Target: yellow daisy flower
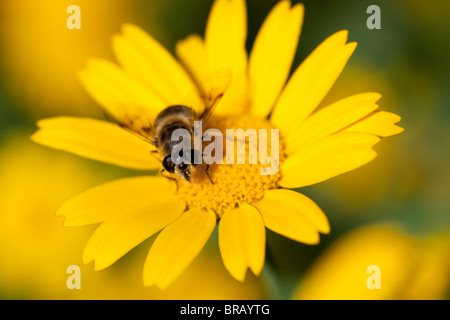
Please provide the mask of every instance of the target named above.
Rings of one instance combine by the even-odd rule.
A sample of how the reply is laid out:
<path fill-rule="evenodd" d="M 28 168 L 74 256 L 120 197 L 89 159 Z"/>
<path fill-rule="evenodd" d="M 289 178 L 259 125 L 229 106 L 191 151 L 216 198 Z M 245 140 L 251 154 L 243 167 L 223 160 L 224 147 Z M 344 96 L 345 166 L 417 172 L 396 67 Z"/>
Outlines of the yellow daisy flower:
<path fill-rule="evenodd" d="M 108 113 L 119 119 L 126 117 L 137 125 L 151 122 L 159 112 L 171 105 L 190 105 L 186 97 L 205 79 L 223 69 L 231 70 L 232 80 L 209 121 L 211 128 L 279 129 L 280 136 L 279 153 L 280 171 L 273 175 L 260 175 L 261 164 L 215 164 L 209 173 L 214 183 L 205 178 L 190 183 L 178 178 L 177 184 L 165 177 L 144 176 L 123 179 L 99 186 L 72 198 L 59 209 L 58 214 L 65 217 L 65 226 L 76 226 L 101 223 L 88 242 L 83 254 L 83 262 L 95 261 L 95 270 L 106 268 L 144 240 L 161 230 L 148 254 L 143 271 L 144 284 L 165 288 L 180 274 L 199 253 L 218 223 L 219 245 L 224 265 L 234 278 L 243 281 L 248 267 L 256 275 L 260 274 L 265 261 L 265 228 L 302 243 L 315 244 L 319 243 L 319 233 L 329 233 L 329 222 L 321 209 L 310 198 L 289 189 L 315 184 L 364 165 L 375 158 L 376 153 L 372 148 L 383 137 L 399 133 L 404 129 L 393 125 L 401 119 L 395 114 L 377 110 L 378 93 L 362 93 L 339 101 L 318 111 L 314 112 L 341 72 L 357 44 L 347 42 L 347 31 L 341 31 L 329 37 L 313 51 L 288 79 L 299 38 L 304 9 L 301 3 L 292 7 L 290 1 L 280 1 L 272 10 L 261 27 L 249 56 L 245 48 L 247 32 L 245 0 L 216 0 L 211 10 L 204 39 L 197 35 L 191 35 L 177 44 L 176 51 L 181 64 L 153 38 L 137 26 L 126 24 L 112 42 L 114 52 L 121 66 L 99 59 L 88 60 L 87 69 L 80 73 L 81 81 L 92 96 Z M 61 117 L 38 121 L 39 130 L 33 135 L 33 140 L 44 145 L 123 167 L 141 170 L 155 170 L 162 166 L 150 153 L 154 147 L 113 123 L 92 119 Z"/>

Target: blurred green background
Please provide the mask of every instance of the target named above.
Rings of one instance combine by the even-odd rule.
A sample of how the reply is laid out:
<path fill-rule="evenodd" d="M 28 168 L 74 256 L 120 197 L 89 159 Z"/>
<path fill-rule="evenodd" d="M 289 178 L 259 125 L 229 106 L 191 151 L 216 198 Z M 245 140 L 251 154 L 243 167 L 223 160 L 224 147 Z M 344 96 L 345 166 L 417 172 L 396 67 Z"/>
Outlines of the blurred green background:
<path fill-rule="evenodd" d="M 375 148 L 380 155 L 368 165 L 320 184 L 300 189 L 325 211 L 331 223 L 331 234 L 322 236 L 320 245 L 309 246 L 292 241 L 268 231 L 266 267 L 259 278 L 249 276 L 243 285 L 232 279 L 223 268 L 214 236 L 196 262 L 165 293 L 153 288 L 142 288 L 141 268 L 152 239 L 145 242 L 106 271 L 92 272 L 92 265 L 82 265 L 81 253 L 92 228 L 62 228 L 60 219 L 53 216 L 55 210 L 67 198 L 94 185 L 114 179 L 139 173 L 83 159 L 35 145 L 28 138 L 36 128 L 35 122 L 44 117 L 67 115 L 101 117 L 100 109 L 78 83 L 76 73 L 90 56 L 113 59 L 109 41 L 124 22 L 132 22 L 144 28 L 172 52 L 176 42 L 192 33 L 203 34 L 212 0 L 124 1 L 44 1 L 0 1 L 0 299 L 77 299 L 81 298 L 158 299 L 287 299 L 292 297 L 313 298 L 301 284 L 307 283 L 323 291 L 341 289 L 332 282 L 343 274 L 321 275 L 328 283 L 314 282 L 312 274 L 324 272 L 323 264 L 346 263 L 340 260 L 337 245 L 342 238 L 368 225 L 392 224 L 393 241 L 407 241 L 413 248 L 395 272 L 406 273 L 414 280 L 406 280 L 384 295 L 360 298 L 415 298 L 448 299 L 450 295 L 449 285 L 450 184 L 450 89 L 450 3 L 446 1 L 351 1 L 305 0 L 305 17 L 294 68 L 325 38 L 342 29 L 349 29 L 349 41 L 358 41 L 358 46 L 343 73 L 323 103 L 325 105 L 352 94 L 370 91 L 381 92 L 380 109 L 400 114 L 405 133 L 387 139 Z M 277 0 L 248 0 L 248 52 L 260 26 Z M 67 290 L 65 267 L 77 263 L 82 269 L 82 290 Z M 81 30 L 68 30 L 65 23 L 68 16 L 65 9 L 73 3 L 81 7 Z M 368 30 L 366 8 L 374 3 L 381 8 L 381 30 Z M 352 257 L 370 251 L 370 247 L 349 249 Z M 389 252 L 396 245 L 389 240 L 379 250 Z M 436 255 L 427 260 L 419 252 L 432 252 L 437 246 Z M 405 283 L 419 283 L 412 289 Z M 432 261 L 424 267 L 422 261 Z M 417 291 L 419 295 L 406 294 Z M 331 254 L 334 260 L 326 260 Z"/>

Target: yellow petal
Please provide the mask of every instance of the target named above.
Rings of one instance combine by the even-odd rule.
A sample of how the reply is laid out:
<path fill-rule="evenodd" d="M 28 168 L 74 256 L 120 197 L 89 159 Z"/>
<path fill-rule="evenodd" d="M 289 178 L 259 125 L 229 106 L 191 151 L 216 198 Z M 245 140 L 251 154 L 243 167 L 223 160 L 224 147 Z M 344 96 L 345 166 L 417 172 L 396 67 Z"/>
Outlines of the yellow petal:
<path fill-rule="evenodd" d="M 265 231 L 263 219 L 257 209 L 245 203 L 238 208 L 225 212 L 220 221 L 219 228 L 219 246 L 223 261 L 226 268 L 234 278 L 240 281 L 245 280 L 246 271 L 249 266 L 255 275 L 259 275 L 264 265 L 265 249 Z"/>
<path fill-rule="evenodd" d="M 132 24 L 124 24 L 122 28 L 122 36 L 117 36 L 113 38 L 113 50 L 120 62 L 126 70 L 146 84 L 152 89 L 159 93 L 168 103 L 183 103 L 184 96 L 189 93 L 196 90 L 195 86 L 187 73 L 174 57 L 162 46 L 153 38 L 142 29 Z"/>
<path fill-rule="evenodd" d="M 152 66 L 152 62 L 147 59 L 137 47 L 126 38 L 119 35 L 112 36 L 112 48 L 119 62 L 128 73 L 138 80 L 158 96 L 160 100 L 164 102 L 165 106 L 171 104 L 171 97 L 173 99 L 176 95 L 176 91 L 170 98 L 168 95 L 169 88 L 167 83 L 163 81 L 158 81 L 161 76 L 157 74 L 158 71 Z"/>
<path fill-rule="evenodd" d="M 57 149 L 66 151 L 91 159 L 128 168 L 142 170 L 152 170 L 160 167 L 160 162 L 149 152 L 155 148 L 148 143 L 140 139 L 116 125 L 108 122 L 86 118 L 59 117 L 41 120 L 37 123 L 40 129 L 31 136 L 32 140 L 43 145 Z"/>
<path fill-rule="evenodd" d="M 281 166 L 281 171 L 283 176 L 280 182 L 281 186 L 287 188 L 297 188 L 318 183 L 338 175 L 355 169 L 373 160 L 377 155 L 375 151 L 371 149 L 380 139 L 372 134 L 362 133 L 338 133 L 333 135 L 326 137 L 316 142 L 305 145 L 294 154 L 288 157 Z"/>
<path fill-rule="evenodd" d="M 206 243 L 215 227 L 216 221 L 216 215 L 212 212 L 199 209 L 188 210 L 176 220 L 165 228 L 157 237 L 150 250 L 144 265 L 144 270 L 143 277 L 145 286 L 156 285 L 162 289 L 166 288 L 191 262 L 199 253 Z"/>
<path fill-rule="evenodd" d="M 204 43 L 200 37 L 196 35 L 190 36 L 177 44 L 176 50 L 180 60 L 184 63 L 195 79 L 198 86 L 202 89 L 206 96 L 211 93 L 207 90 L 209 80 L 212 76 L 225 70 L 231 71 L 232 80 L 220 101 L 214 111 L 217 114 L 231 114 L 242 113 L 248 106 L 248 96 L 247 57 L 245 46 L 247 31 L 246 4 L 244 0 L 218 0 L 214 2 L 208 21 Z"/>
<path fill-rule="evenodd" d="M 213 5 L 209 16 L 206 28 L 205 39 L 206 50 L 208 58 L 209 70 L 212 72 L 225 68 L 230 68 L 234 74 L 240 73 L 246 69 L 247 57 L 245 46 L 247 35 L 247 18 L 245 0 L 216 0 Z"/>
<path fill-rule="evenodd" d="M 166 102 L 159 96 L 111 62 L 100 59 L 90 59 L 87 63 L 87 69 L 79 72 L 79 78 L 86 89 L 95 100 L 113 116 L 120 120 L 125 116 L 134 118 L 137 117 L 151 119 L 164 107 L 167 106 Z"/>
<path fill-rule="evenodd" d="M 335 133 L 341 130 L 366 116 L 377 108 L 376 101 L 380 99 L 381 95 L 377 93 L 363 93 L 346 98 L 339 101 L 318 111 L 308 118 L 289 134 L 285 137 L 286 151 L 289 155 L 295 152 L 305 143 L 311 143 L 331 134 Z"/>
<path fill-rule="evenodd" d="M 109 266 L 139 244 L 178 218 L 183 212 L 186 204 L 181 200 L 176 198 L 172 193 L 170 197 L 166 196 L 152 197 L 148 195 L 153 191 L 149 189 L 147 195 L 152 201 L 139 199 L 136 204 L 129 207 L 110 217 L 98 227 L 89 240 L 83 252 L 83 262 L 88 263 L 95 259 L 95 270 L 100 270 Z M 130 199 L 122 198 L 127 203 Z"/>
<path fill-rule="evenodd" d="M 328 92 L 344 68 L 346 64 L 356 47 L 356 43 L 352 43 L 346 44 L 348 31 L 340 31 L 326 39 L 320 46 L 316 48 L 296 70 L 281 94 L 271 117 L 271 121 L 275 126 L 288 133 L 309 116 L 316 108 Z"/>
<path fill-rule="evenodd" d="M 151 207 L 156 199 L 172 199 L 175 189 L 174 183 L 166 178 L 162 177 L 156 177 L 147 176 L 143 177 L 137 177 L 120 179 L 95 187 L 75 196 L 64 203 L 57 211 L 57 216 L 64 216 L 64 226 L 81 226 L 103 222 L 117 214 L 124 212 L 133 212 L 141 208 Z"/>
<path fill-rule="evenodd" d="M 203 63 L 208 63 L 210 73 L 225 69 L 231 70 L 233 78 L 231 83 L 214 112 L 220 114 L 242 113 L 248 102 L 247 93 L 247 54 L 245 44 L 247 36 L 247 18 L 246 5 L 244 0 L 216 0 L 213 5 L 208 21 L 205 36 L 205 47 L 207 58 Z"/>
<path fill-rule="evenodd" d="M 277 233 L 299 242 L 310 244 L 317 244 L 319 240 L 318 232 L 325 233 L 329 233 L 330 227 L 327 218 L 323 212 L 312 200 L 305 196 L 294 191 L 282 189 L 268 190 L 263 199 L 255 205 L 260 212 L 263 218 L 266 227 Z"/>
<path fill-rule="evenodd" d="M 271 110 L 289 74 L 291 66 L 296 50 L 303 20 L 304 6 L 299 3 L 290 10 L 290 1 L 280 1 L 272 10 L 266 19 L 257 36 L 249 60 L 249 73 L 251 84 L 252 111 L 255 115 L 263 117 L 267 116 Z"/>
<path fill-rule="evenodd" d="M 190 35 L 185 39 L 177 42 L 175 50 L 178 57 L 185 67 L 191 74 L 194 79 L 199 83 L 208 76 L 209 72 L 207 56 L 205 45 L 203 39 L 198 35 Z"/>
<path fill-rule="evenodd" d="M 375 112 L 365 118 L 346 128 L 343 132 L 365 132 L 370 133 L 376 135 L 380 137 L 385 137 L 397 134 L 403 132 L 405 129 L 394 124 L 401 120 L 401 117 L 395 114 L 388 112 L 382 111 L 378 111 L 380 112 Z"/>

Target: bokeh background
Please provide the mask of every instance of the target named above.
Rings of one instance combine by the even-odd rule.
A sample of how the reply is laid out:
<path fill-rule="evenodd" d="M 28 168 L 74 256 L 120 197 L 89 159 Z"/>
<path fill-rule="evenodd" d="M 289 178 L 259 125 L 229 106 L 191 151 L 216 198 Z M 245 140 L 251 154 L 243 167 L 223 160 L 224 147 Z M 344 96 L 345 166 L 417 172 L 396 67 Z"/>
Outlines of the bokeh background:
<path fill-rule="evenodd" d="M 102 117 L 100 109 L 81 87 L 76 75 L 90 56 L 113 59 L 109 41 L 125 21 L 140 25 L 173 52 L 176 41 L 192 33 L 203 34 L 212 0 L 141 0 L 11 1 L 1 0 L 0 8 L 0 299 L 339 299 L 448 299 L 450 295 L 450 131 L 450 4 L 447 0 L 369 1 L 305 0 L 305 18 L 294 68 L 322 41 L 338 30 L 349 29 L 349 41 L 358 41 L 358 48 L 323 105 L 352 94 L 369 91 L 382 92 L 381 109 L 401 115 L 405 133 L 387 139 L 375 148 L 380 154 L 373 162 L 357 170 L 300 190 L 316 201 L 329 217 L 332 231 L 315 246 L 300 244 L 268 231 L 266 265 L 260 278 L 248 274 L 246 282 L 240 283 L 231 278 L 223 267 L 217 246 L 217 230 L 202 253 L 178 280 L 165 291 L 142 287 L 142 269 L 146 254 L 154 238 L 147 240 L 106 270 L 94 272 L 92 263 L 85 266 L 80 259 L 83 248 L 94 227 L 63 228 L 61 219 L 54 216 L 55 210 L 68 198 L 88 188 L 113 179 L 140 173 L 95 162 L 33 144 L 28 137 L 36 129 L 35 122 L 44 117 L 66 115 Z M 277 0 L 248 0 L 249 49 L 260 25 Z M 381 8 L 381 30 L 368 30 L 366 8 L 374 3 Z M 77 4 L 81 9 L 81 30 L 67 30 L 67 6 Z M 379 265 L 381 272 L 381 290 L 369 290 L 366 285 L 368 265 Z M 68 265 L 81 267 L 81 290 L 69 290 L 66 285 Z"/>

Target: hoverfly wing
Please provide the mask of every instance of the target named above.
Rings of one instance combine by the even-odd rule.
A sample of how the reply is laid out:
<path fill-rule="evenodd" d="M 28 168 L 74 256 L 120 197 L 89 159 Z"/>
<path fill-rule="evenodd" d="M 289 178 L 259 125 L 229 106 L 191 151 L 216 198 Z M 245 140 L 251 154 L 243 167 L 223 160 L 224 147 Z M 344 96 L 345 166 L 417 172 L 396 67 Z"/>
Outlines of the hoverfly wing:
<path fill-rule="evenodd" d="M 214 110 L 220 102 L 221 99 L 224 95 L 230 85 L 232 78 L 232 73 L 230 69 L 221 69 L 210 76 L 204 81 L 200 85 L 201 98 L 202 98 L 204 106 L 203 110 L 198 114 L 198 119 L 206 122 L 212 114 Z"/>
<path fill-rule="evenodd" d="M 198 84 L 198 90 L 194 92 L 189 93 L 181 104 L 190 106 L 192 110 L 192 122 L 198 120 L 207 121 L 225 93 L 231 82 L 231 70 L 227 69 L 222 69 L 213 73 Z M 114 108 L 109 109 L 109 111 L 104 110 L 106 119 L 116 124 L 156 147 L 158 147 L 157 141 L 155 140 L 153 127 L 154 113 L 144 106 L 134 105 L 126 105 L 118 103 Z"/>
<path fill-rule="evenodd" d="M 215 72 L 203 80 L 197 82 L 197 91 L 188 93 L 185 97 L 183 104 L 191 107 L 193 116 L 193 121 L 200 120 L 207 121 L 217 106 L 231 83 L 231 70 L 227 69 L 222 69 Z"/>
<path fill-rule="evenodd" d="M 133 108 L 127 108 L 124 106 L 121 108 L 116 108 L 117 111 L 114 114 L 109 111 L 104 110 L 104 115 L 107 120 L 114 123 L 143 140 L 157 147 L 157 143 L 152 135 L 153 131 L 152 118 L 146 108 L 142 106 L 133 106 Z M 133 112 L 126 112 L 127 109 L 133 110 Z"/>

